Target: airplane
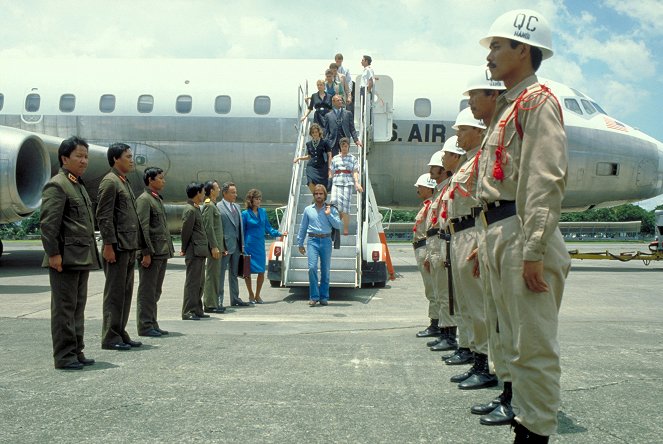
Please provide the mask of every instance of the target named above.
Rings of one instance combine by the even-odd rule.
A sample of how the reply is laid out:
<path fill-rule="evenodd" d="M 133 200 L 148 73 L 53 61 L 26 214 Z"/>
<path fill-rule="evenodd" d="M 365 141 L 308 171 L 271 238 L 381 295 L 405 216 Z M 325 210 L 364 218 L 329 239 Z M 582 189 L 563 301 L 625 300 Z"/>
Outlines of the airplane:
<path fill-rule="evenodd" d="M 137 194 L 143 189 L 142 172 L 148 165 L 163 168 L 168 182 L 163 193 L 172 232 L 179 232 L 181 204 L 185 201 L 185 186 L 192 181 L 235 181 L 241 196 L 251 188 L 262 189 L 265 205 L 284 205 L 287 201 L 300 116 L 305 105 L 304 98 L 315 91 L 315 80 L 321 79 L 330 60 L 181 59 L 5 59 L 0 87 L 0 223 L 9 223 L 29 216 L 40 207 L 42 186 L 58 171 L 57 149 L 63 139 L 75 134 L 89 141 L 89 166 L 83 178 L 93 200 L 96 196 L 98 184 L 109 168 L 106 156 L 107 145 L 122 141 L 132 146 L 136 168 L 128 177 Z M 397 208 L 416 208 L 419 204 L 411 186 L 419 175 L 428 170 L 427 161 L 454 132 L 452 128 L 457 113 L 468 104 L 463 94 L 468 77 L 476 73 L 478 66 L 431 62 L 380 61 L 376 73 L 373 140 L 367 155 L 372 165 L 369 174 L 375 196 L 380 205 Z M 577 90 L 552 80 L 541 80 L 552 88 L 563 108 L 569 151 L 568 183 L 563 207 L 566 212 L 643 200 L 663 193 L 663 143 L 609 116 L 594 100 Z"/>

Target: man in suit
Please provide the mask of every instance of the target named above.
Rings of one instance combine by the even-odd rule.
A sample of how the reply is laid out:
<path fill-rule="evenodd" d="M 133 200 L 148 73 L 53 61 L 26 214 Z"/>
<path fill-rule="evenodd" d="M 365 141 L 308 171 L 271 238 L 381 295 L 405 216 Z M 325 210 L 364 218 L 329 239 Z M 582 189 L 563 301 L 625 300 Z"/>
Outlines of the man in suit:
<path fill-rule="evenodd" d="M 235 202 L 237 198 L 237 190 L 235 184 L 231 182 L 225 182 L 222 187 L 222 200 L 216 205 L 220 211 L 224 237 L 225 248 L 227 255 L 223 256 L 221 264 L 219 307 L 223 307 L 224 293 L 224 286 L 226 271 L 229 270 L 229 287 L 232 306 L 250 306 L 247 302 L 242 301 L 239 297 L 238 273 L 238 268 L 240 257 L 244 250 L 244 234 L 240 207 Z"/>
<path fill-rule="evenodd" d="M 136 251 L 145 248 L 143 234 L 136 209 L 136 199 L 126 176 L 134 168 L 133 155 L 130 147 L 123 143 L 115 143 L 110 146 L 107 153 L 108 162 L 112 169 L 102 180 L 99 186 L 96 216 L 103 243 L 103 267 L 106 279 L 104 289 L 103 305 L 102 348 L 110 350 L 129 350 L 133 347 L 140 347 L 142 342 L 132 341 L 126 330 L 130 310 L 134 279 L 134 263 L 136 259 Z"/>
<path fill-rule="evenodd" d="M 55 368 L 66 370 L 80 370 L 85 365 L 91 365 L 95 363 L 94 359 L 87 359 L 83 353 L 84 345 L 84 312 L 86 304 L 89 272 L 101 268 L 94 233 L 94 222 L 91 202 L 87 192 L 80 179 L 88 165 L 88 145 L 86 141 L 75 136 L 63 141 L 57 151 L 61 170 L 44 186 L 40 218 L 42 243 L 45 251 L 42 267 L 48 267 L 51 290 L 51 328 L 54 363 Z"/>
<path fill-rule="evenodd" d="M 220 210 L 216 205 L 218 196 L 221 192 L 218 182 L 213 180 L 206 183 L 204 189 L 205 195 L 205 199 L 202 211 L 203 224 L 211 250 L 211 255 L 207 257 L 205 269 L 204 292 L 204 313 L 224 313 L 225 309 L 219 302 L 219 283 L 221 279 L 221 266 L 222 256 L 226 255 L 224 244 L 224 234 Z"/>
<path fill-rule="evenodd" d="M 199 205 L 203 198 L 203 185 L 193 182 L 187 186 L 186 191 L 188 199 L 182 218 L 182 230 L 181 234 L 182 244 L 181 248 L 185 254 L 186 274 L 183 297 L 182 320 L 197 320 L 210 317 L 204 313 L 202 303 L 205 258 L 210 254 L 210 248 L 203 224 L 202 216 Z"/>
<path fill-rule="evenodd" d="M 144 170 L 143 180 L 147 188 L 136 200 L 137 211 L 146 244 L 141 253 L 139 272 L 139 285 L 137 295 L 137 328 L 139 336 L 159 337 L 168 333 L 167 331 L 160 329 L 157 319 L 157 303 L 160 298 L 168 260 L 174 256 L 174 249 L 167 223 L 165 210 L 160 192 L 164 187 L 166 182 L 161 168 L 151 167 Z"/>
<path fill-rule="evenodd" d="M 359 139 L 354 124 L 354 119 L 352 113 L 343 108 L 343 98 L 339 95 L 335 95 L 332 99 L 333 110 L 325 115 L 326 138 L 332 150 L 332 157 L 340 153 L 340 139 L 346 137 L 353 140 L 357 146 L 362 147 L 362 143 Z"/>

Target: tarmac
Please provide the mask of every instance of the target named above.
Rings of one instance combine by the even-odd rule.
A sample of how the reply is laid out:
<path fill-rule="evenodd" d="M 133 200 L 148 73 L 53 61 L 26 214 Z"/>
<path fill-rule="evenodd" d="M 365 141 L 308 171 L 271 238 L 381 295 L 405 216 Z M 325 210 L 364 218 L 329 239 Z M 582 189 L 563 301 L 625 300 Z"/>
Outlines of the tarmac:
<path fill-rule="evenodd" d="M 164 338 L 138 338 L 134 312 L 130 318 L 128 333 L 145 345 L 127 352 L 106 351 L 100 348 L 101 312 L 104 276 L 101 270 L 91 273 L 86 314 L 86 355 L 98 362 L 80 371 L 60 371 L 53 368 L 50 328 L 50 292 L 47 270 L 40 268 L 43 253 L 39 241 L 4 242 L 5 252 L 0 261 L 0 443 L 89 442 L 118 443 L 140 442 L 325 443 L 509 443 L 514 439 L 509 427 L 483 427 L 469 410 L 472 404 L 486 402 L 499 395 L 499 388 L 461 392 L 448 379 L 467 367 L 449 367 L 414 334 L 427 325 L 427 304 L 410 245 L 390 245 L 397 277 L 384 288 L 335 289 L 328 307 L 308 307 L 306 288 L 270 288 L 268 282 L 261 294 L 266 303 L 255 307 L 230 309 L 225 314 L 198 321 L 182 321 L 180 315 L 185 268 L 183 257 L 170 260 L 159 311 L 160 326 L 172 333 Z M 663 263 L 600 261 L 574 261 L 561 308 L 559 334 L 562 356 L 562 396 L 558 432 L 551 443 L 656 443 L 662 440 L 663 350 Z M 572 244 L 568 249 L 621 251 L 647 248 L 644 244 Z M 241 298 L 248 299 L 244 284 L 240 283 Z"/>

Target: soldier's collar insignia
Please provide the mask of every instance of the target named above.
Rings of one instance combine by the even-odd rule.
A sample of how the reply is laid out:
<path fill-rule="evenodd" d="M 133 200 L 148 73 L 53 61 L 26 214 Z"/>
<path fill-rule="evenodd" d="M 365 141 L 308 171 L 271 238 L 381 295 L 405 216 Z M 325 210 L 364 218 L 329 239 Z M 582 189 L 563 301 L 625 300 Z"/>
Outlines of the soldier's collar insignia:
<path fill-rule="evenodd" d="M 70 181 L 74 183 L 78 183 L 78 180 L 76 176 L 70 173 L 69 172 L 67 176 Z"/>

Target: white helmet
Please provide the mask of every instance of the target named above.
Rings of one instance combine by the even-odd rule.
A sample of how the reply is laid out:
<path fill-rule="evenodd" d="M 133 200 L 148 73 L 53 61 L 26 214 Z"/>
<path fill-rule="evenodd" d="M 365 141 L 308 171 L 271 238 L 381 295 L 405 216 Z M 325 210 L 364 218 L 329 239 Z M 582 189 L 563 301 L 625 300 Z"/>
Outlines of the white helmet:
<path fill-rule="evenodd" d="M 476 76 L 473 75 L 468 81 L 467 85 L 467 89 L 462 95 L 469 96 L 470 91 L 475 90 L 505 90 L 506 88 L 502 81 L 493 80 L 489 69 L 485 65 L 477 69 Z"/>
<path fill-rule="evenodd" d="M 431 157 L 430 162 L 429 160 L 428 166 L 436 166 L 443 167 L 443 163 L 442 158 L 443 154 L 442 150 L 435 152 Z"/>
<path fill-rule="evenodd" d="M 414 185 L 415 187 L 422 186 L 433 189 L 437 187 L 437 182 L 431 178 L 429 173 L 425 173 L 427 174 L 422 174 L 418 179 Z"/>
<path fill-rule="evenodd" d="M 466 126 L 470 126 L 482 129 L 485 129 L 486 127 L 481 120 L 475 119 L 470 108 L 466 107 L 457 115 L 456 121 L 452 128 L 455 130 L 458 130 L 458 127 L 462 125 Z"/>
<path fill-rule="evenodd" d="M 445 152 L 449 152 L 455 154 L 463 155 L 466 154 L 466 151 L 457 145 L 457 143 L 458 137 L 454 135 L 445 141 L 442 151 L 443 153 Z"/>
<path fill-rule="evenodd" d="M 553 55 L 552 44 L 551 29 L 546 19 L 538 12 L 528 9 L 518 9 L 507 12 L 496 19 L 491 26 L 487 36 L 480 40 L 480 44 L 489 49 L 491 39 L 494 37 L 500 37 L 510 39 L 530 45 L 538 48 L 542 51 L 543 59 L 548 59 Z"/>

